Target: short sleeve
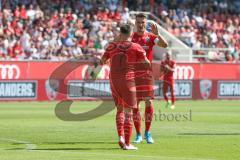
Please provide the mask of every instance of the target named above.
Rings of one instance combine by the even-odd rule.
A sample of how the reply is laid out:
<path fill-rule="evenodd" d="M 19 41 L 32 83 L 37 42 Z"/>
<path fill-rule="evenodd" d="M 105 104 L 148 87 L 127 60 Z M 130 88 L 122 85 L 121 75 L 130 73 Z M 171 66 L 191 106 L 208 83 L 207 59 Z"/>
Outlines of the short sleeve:
<path fill-rule="evenodd" d="M 103 54 L 102 58 L 109 59 L 110 57 L 111 52 L 114 50 L 115 50 L 116 46 L 116 44 L 114 43 L 109 43 L 105 50 L 104 54 Z"/>
<path fill-rule="evenodd" d="M 107 59 L 111 58 L 110 57 L 110 53 L 107 51 L 105 51 L 102 57 L 102 58 Z"/>

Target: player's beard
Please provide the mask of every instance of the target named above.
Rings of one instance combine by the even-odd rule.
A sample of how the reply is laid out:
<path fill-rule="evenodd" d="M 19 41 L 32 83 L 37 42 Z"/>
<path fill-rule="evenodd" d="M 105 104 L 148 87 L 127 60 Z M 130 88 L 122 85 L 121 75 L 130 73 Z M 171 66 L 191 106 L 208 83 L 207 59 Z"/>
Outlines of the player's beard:
<path fill-rule="evenodd" d="M 139 26 L 137 29 L 137 32 L 141 34 L 143 34 L 145 32 L 146 28 L 147 27 L 141 26 L 143 27 Z"/>
<path fill-rule="evenodd" d="M 139 29 L 141 28 L 139 28 L 137 32 L 140 34 L 144 34 L 145 30 L 144 28 Z"/>

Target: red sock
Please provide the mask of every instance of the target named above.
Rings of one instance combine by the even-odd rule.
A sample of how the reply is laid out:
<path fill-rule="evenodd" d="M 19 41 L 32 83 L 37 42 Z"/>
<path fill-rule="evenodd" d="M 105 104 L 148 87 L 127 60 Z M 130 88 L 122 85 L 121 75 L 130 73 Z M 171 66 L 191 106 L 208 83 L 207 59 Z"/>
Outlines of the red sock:
<path fill-rule="evenodd" d="M 145 109 L 145 130 L 147 133 L 150 129 L 153 116 L 153 106 L 152 105 L 150 106 L 146 106 Z"/>
<path fill-rule="evenodd" d="M 116 116 L 116 124 L 118 135 L 119 136 L 124 136 L 124 112 L 122 111 L 117 111 Z"/>
<path fill-rule="evenodd" d="M 130 140 L 132 135 L 132 121 L 131 123 L 132 119 L 132 114 L 130 113 L 125 113 L 124 127 L 124 131 L 125 141 L 126 145 L 129 145 L 130 144 Z"/>
<path fill-rule="evenodd" d="M 133 120 L 136 131 L 137 134 L 141 134 L 141 116 L 140 109 L 139 108 L 135 108 L 134 110 L 133 108 Z"/>
<path fill-rule="evenodd" d="M 168 95 L 167 97 L 168 89 L 168 84 L 169 83 L 165 82 L 163 84 L 163 93 L 164 99 L 167 103 L 168 101 Z"/>
<path fill-rule="evenodd" d="M 174 106 L 175 102 L 175 98 L 174 91 L 173 83 L 170 88 L 171 92 L 171 97 L 172 103 Z"/>

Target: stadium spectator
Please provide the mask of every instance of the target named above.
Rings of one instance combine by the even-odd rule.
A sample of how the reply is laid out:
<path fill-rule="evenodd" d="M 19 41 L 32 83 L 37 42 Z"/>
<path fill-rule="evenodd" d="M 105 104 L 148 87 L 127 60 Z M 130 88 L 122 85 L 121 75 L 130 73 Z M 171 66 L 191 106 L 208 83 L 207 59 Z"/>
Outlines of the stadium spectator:
<path fill-rule="evenodd" d="M 130 17 L 129 16 L 127 7 L 124 11 L 125 19 L 120 14 L 118 4 L 119 4 L 118 0 L 111 1 L 107 0 L 105 2 L 97 3 L 93 3 L 96 1 L 79 1 L 73 8 L 71 2 L 54 0 L 50 1 L 33 1 L 19 0 L 20 4 L 12 3 L 8 1 L 4 1 L 3 7 L 1 13 L 0 28 L 4 35 L 4 43 L 1 43 L 1 59 L 7 59 L 8 57 L 20 59 L 48 59 L 61 60 L 76 57 L 85 58 L 90 58 L 103 53 L 103 50 L 106 45 L 113 37 L 119 24 L 114 22 L 120 22 L 123 18 L 123 21 Z M 109 8 L 104 8 L 104 4 L 107 4 Z"/>
<path fill-rule="evenodd" d="M 240 52 L 238 47 L 240 43 L 240 40 L 235 38 L 239 36 L 240 32 L 239 25 L 240 15 L 239 17 L 240 10 L 236 7 L 236 3 L 239 7 L 239 3 L 236 1 L 217 0 L 213 1 L 213 0 L 208 1 L 202 0 L 201 3 L 197 3 L 198 1 L 194 0 L 192 1 L 183 0 L 179 1 L 161 1 L 161 12 L 156 12 L 160 9 L 155 6 L 155 14 L 157 15 L 166 23 L 166 27 L 168 31 L 177 36 L 190 47 L 205 48 L 228 48 L 231 50 L 225 53 L 226 57 L 224 58 L 228 61 L 232 61 L 233 58 L 235 62 L 238 61 Z M 233 42 L 234 38 L 237 40 Z M 200 53 L 204 55 L 203 51 Z M 199 52 L 195 53 L 199 55 Z M 166 14 L 161 14 L 164 12 Z"/>
<path fill-rule="evenodd" d="M 22 47 L 26 57 L 22 57 L 23 59 L 50 58 L 54 56 L 32 56 L 31 45 L 37 53 L 43 50 L 52 53 L 58 57 L 62 54 L 55 52 L 65 50 L 63 47 L 70 47 L 70 51 L 74 44 L 81 48 L 83 56 L 88 58 L 101 54 L 104 47 L 113 37 L 116 33 L 120 22 L 126 22 L 130 16 L 129 10 L 144 11 L 151 11 L 165 23 L 164 27 L 170 32 L 178 37 L 189 46 L 195 48 L 210 47 L 229 48 L 228 54 L 224 51 L 224 55 L 233 55 L 234 62 L 239 60 L 240 32 L 240 9 L 240 2 L 237 0 L 228 1 L 224 0 L 201 0 L 200 4 L 198 0 L 175 0 L 171 1 L 163 0 L 138 0 L 134 1 L 126 0 L 92 0 L 88 1 L 84 0 L 75 1 L 59 0 L 19 0 L 15 1 L 2 1 L 0 9 L 0 31 L 4 33 L 4 38 L 8 44 L 1 47 L 2 52 L 11 50 L 17 40 L 20 38 Z M 55 50 L 53 47 L 43 47 L 53 38 L 49 38 L 53 33 L 61 35 L 57 38 L 58 44 Z M 5 59 L 12 56 L 12 53 L 8 53 L 0 59 Z M 27 41 L 23 43 L 23 39 L 27 39 Z M 226 56 L 224 59 L 230 60 Z"/>

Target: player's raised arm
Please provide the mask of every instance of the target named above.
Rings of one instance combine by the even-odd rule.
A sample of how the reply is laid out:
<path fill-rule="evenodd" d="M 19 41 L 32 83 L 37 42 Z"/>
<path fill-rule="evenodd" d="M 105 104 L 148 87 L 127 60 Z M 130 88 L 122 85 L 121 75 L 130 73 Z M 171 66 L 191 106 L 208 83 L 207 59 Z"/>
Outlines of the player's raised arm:
<path fill-rule="evenodd" d="M 163 37 L 164 36 L 160 35 L 159 30 L 158 32 L 157 24 L 152 23 L 150 24 L 151 26 L 151 32 L 155 35 L 156 35 L 158 40 L 157 41 L 156 43 L 159 47 L 166 48 L 168 47 L 168 43 L 167 42 Z"/>

